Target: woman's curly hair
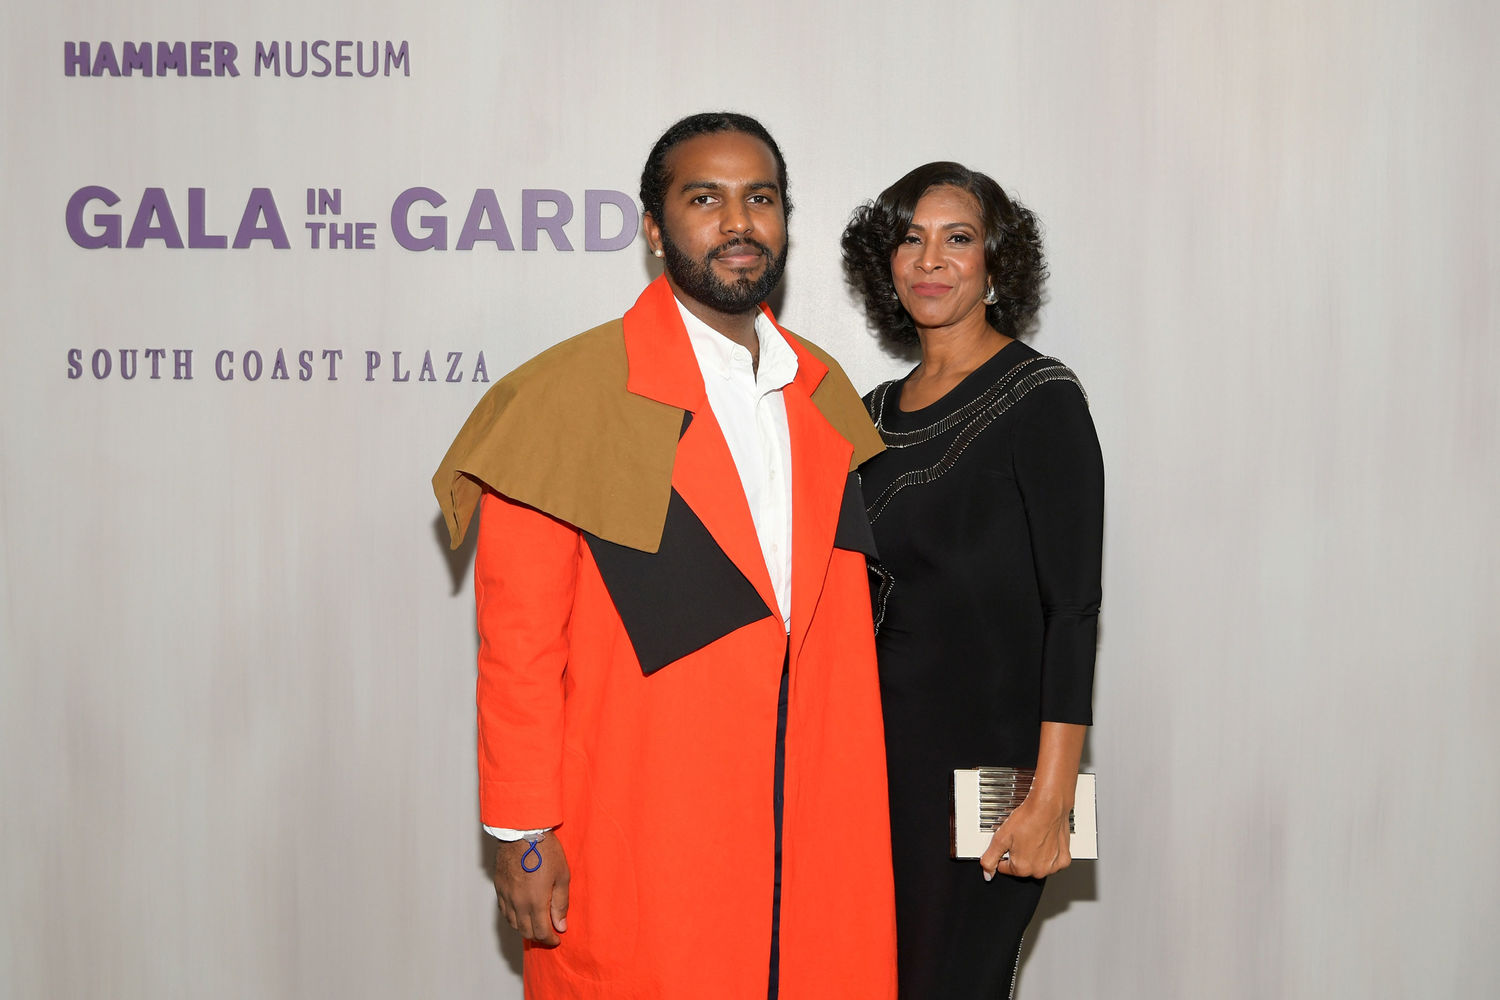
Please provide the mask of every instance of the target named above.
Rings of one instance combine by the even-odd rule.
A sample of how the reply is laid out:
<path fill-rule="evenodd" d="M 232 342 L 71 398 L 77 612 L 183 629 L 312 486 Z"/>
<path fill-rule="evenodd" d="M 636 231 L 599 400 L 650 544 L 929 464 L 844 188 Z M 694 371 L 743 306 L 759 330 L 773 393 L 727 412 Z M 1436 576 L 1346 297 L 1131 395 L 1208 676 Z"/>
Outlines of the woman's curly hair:
<path fill-rule="evenodd" d="M 1042 301 L 1042 289 L 1047 273 L 1038 223 L 1031 211 L 1011 199 L 992 178 L 954 162 L 940 161 L 917 167 L 885 190 L 874 200 L 856 208 L 841 240 L 846 280 L 863 298 L 869 324 L 884 339 L 903 350 L 919 343 L 915 324 L 896 297 L 891 270 L 892 255 L 907 234 L 918 200 L 933 187 L 950 186 L 966 191 L 977 199 L 984 230 L 984 251 L 987 275 L 997 294 L 997 302 L 986 307 L 986 320 L 998 332 L 1014 338 L 1031 332 Z"/>

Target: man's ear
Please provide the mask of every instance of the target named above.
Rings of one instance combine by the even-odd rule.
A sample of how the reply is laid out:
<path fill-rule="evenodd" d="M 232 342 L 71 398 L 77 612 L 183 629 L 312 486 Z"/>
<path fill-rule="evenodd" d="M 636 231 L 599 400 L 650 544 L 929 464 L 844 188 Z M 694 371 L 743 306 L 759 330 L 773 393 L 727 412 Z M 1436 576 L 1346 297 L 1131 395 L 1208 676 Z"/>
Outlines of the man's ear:
<path fill-rule="evenodd" d="M 662 255 L 662 244 L 660 227 L 649 211 L 643 214 L 642 225 L 647 242 L 648 248 L 652 254 L 658 257 Z"/>

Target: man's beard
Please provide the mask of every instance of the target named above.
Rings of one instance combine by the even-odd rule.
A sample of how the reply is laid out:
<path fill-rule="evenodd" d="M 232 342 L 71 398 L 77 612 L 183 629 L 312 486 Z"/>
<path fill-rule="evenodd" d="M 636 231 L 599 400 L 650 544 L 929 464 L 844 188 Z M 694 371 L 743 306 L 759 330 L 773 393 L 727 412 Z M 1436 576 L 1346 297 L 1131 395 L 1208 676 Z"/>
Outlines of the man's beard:
<path fill-rule="evenodd" d="M 784 246 L 779 256 L 774 256 L 766 245 L 752 239 L 737 238 L 715 247 L 700 261 L 691 259 L 677 247 L 663 229 L 661 236 L 665 267 L 679 289 L 688 296 L 716 311 L 728 314 L 740 314 L 754 310 L 777 287 L 784 271 L 789 245 Z M 713 270 L 711 262 L 714 257 L 733 248 L 748 246 L 760 251 L 766 259 L 766 264 L 759 278 L 754 280 L 741 276 L 730 282 L 723 281 Z"/>

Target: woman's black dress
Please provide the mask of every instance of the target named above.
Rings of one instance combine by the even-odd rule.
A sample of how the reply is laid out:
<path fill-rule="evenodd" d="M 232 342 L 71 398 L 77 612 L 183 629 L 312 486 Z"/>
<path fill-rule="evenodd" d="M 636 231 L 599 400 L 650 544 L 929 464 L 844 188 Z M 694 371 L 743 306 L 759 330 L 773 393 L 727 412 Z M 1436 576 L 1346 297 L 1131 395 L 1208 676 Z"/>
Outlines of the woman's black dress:
<path fill-rule="evenodd" d="M 982 765 L 1035 766 L 1041 721 L 1088 724 L 1100 593 L 1103 483 L 1102 458 L 1083 392 L 1072 371 L 1018 341 L 1010 343 L 936 403 L 910 413 L 899 410 L 903 379 L 878 386 L 865 400 L 888 448 L 860 468 L 864 494 L 879 553 L 875 605 L 889 772 L 898 929 L 898 966 L 901 1000 L 1008 997 L 1022 936 L 1040 898 L 1043 881 L 999 875 L 986 884 L 977 861 L 950 859 L 951 770 Z"/>

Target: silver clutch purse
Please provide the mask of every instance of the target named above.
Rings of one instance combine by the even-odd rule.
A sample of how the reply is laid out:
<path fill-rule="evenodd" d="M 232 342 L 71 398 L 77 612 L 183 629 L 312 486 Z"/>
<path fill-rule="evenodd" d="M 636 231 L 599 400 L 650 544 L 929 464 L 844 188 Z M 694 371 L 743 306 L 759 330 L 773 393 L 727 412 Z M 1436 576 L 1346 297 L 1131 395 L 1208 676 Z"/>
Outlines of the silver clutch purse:
<path fill-rule="evenodd" d="M 951 857 L 958 859 L 978 859 L 988 847 L 994 830 L 1028 796 L 1035 769 L 1003 767 L 979 767 L 953 771 L 953 806 L 951 816 Z M 1070 853 L 1074 860 L 1096 860 L 1098 856 L 1096 814 L 1095 774 L 1082 773 L 1078 775 L 1073 812 L 1070 816 Z"/>

